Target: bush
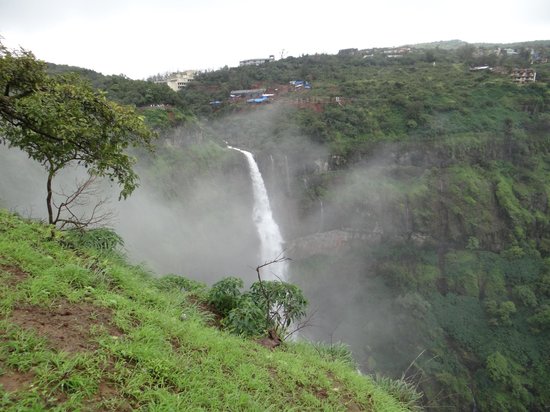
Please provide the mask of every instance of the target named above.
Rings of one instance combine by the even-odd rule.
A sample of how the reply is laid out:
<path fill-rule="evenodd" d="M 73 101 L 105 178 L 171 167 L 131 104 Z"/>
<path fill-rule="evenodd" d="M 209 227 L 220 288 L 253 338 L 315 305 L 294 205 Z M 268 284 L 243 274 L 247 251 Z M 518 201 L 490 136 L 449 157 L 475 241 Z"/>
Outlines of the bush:
<path fill-rule="evenodd" d="M 420 411 L 424 409 L 420 406 L 422 395 L 422 393 L 418 392 L 414 384 L 403 379 L 393 379 L 386 377 L 377 376 L 375 380 L 378 385 L 397 399 L 410 411 Z"/>
<path fill-rule="evenodd" d="M 213 285 L 208 294 L 208 302 L 223 318 L 227 317 L 232 310 L 238 307 L 239 302 L 241 299 L 241 289 L 243 288 L 244 284 L 242 279 L 235 277 L 228 277 L 219 281 Z"/>
<path fill-rule="evenodd" d="M 265 281 L 253 283 L 249 291 L 242 293 L 243 281 L 235 277 L 227 277 L 214 284 L 208 293 L 208 302 L 222 317 L 222 324 L 233 333 L 246 336 L 256 336 L 261 335 L 270 330 L 276 332 L 278 336 L 283 337 L 290 325 L 304 316 L 307 303 L 301 290 L 296 286 L 289 283 L 276 281 Z"/>
<path fill-rule="evenodd" d="M 97 228 L 95 229 L 86 230 L 76 229 L 72 229 L 64 232 L 64 237 L 63 239 L 65 243 L 75 248 L 90 248 L 102 252 L 113 252 L 117 251 L 124 246 L 124 241 L 121 236 L 116 233 L 113 229 L 107 228 Z"/>
<path fill-rule="evenodd" d="M 174 274 L 170 274 L 160 278 L 156 280 L 156 284 L 159 289 L 168 291 L 176 289 L 181 292 L 185 292 L 201 296 L 204 292 L 206 288 L 206 285 L 200 282 L 193 280 Z"/>
<path fill-rule="evenodd" d="M 350 348 L 347 344 L 341 342 L 333 343 L 329 344 L 324 342 L 316 342 L 311 344 L 314 348 L 322 358 L 331 360 L 332 361 L 340 361 L 352 367 L 356 367 L 356 363 Z"/>
<path fill-rule="evenodd" d="M 249 294 L 251 298 L 261 309 L 265 313 L 269 323 L 268 328 L 272 328 L 278 331 L 284 331 L 294 322 L 305 316 L 305 310 L 307 302 L 300 288 L 295 285 L 286 282 L 272 281 L 253 282 Z"/>
<path fill-rule="evenodd" d="M 536 307 L 538 304 L 537 298 L 532 288 L 528 285 L 518 285 L 513 288 L 513 293 L 516 299 L 520 301 L 523 306 L 532 307 Z"/>
<path fill-rule="evenodd" d="M 226 318 L 221 323 L 231 332 L 235 334 L 249 337 L 263 335 L 266 331 L 266 318 L 265 314 L 259 306 L 248 296 L 240 300 L 239 306 L 238 306 L 231 310 Z"/>
<path fill-rule="evenodd" d="M 486 301 L 485 308 L 489 317 L 490 315 L 489 323 L 495 326 L 501 325 L 504 326 L 512 326 L 512 321 L 510 317 L 512 314 L 516 313 L 516 309 L 515 304 L 511 301 L 497 302 L 493 300 Z"/>

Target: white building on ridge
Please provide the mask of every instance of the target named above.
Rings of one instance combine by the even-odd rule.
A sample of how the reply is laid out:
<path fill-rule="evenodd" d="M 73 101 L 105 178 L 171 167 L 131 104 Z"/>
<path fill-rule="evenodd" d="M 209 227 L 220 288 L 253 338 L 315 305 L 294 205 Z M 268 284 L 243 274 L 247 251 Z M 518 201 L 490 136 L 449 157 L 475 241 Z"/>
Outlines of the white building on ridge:
<path fill-rule="evenodd" d="M 155 83 L 162 84 L 167 84 L 172 90 L 177 91 L 185 87 L 195 76 L 198 71 L 196 70 L 185 70 L 187 71 L 173 73 L 173 74 L 169 76 L 166 80 L 155 81 Z"/>

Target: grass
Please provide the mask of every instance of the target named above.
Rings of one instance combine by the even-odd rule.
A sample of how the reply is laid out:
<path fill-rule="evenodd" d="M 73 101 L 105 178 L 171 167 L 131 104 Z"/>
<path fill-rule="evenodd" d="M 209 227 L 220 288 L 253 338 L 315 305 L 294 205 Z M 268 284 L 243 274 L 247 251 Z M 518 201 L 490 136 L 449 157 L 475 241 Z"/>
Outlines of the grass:
<path fill-rule="evenodd" d="M 303 343 L 290 343 L 271 351 L 252 341 L 228 334 L 208 325 L 208 317 L 202 313 L 196 299 L 191 299 L 179 288 L 169 288 L 142 267 L 129 265 L 119 254 L 72 248 L 64 235 L 38 223 L 24 221 L 4 211 L 0 211 L 0 409 L 8 411 L 33 410 L 96 410 L 199 411 L 203 410 L 252 411 L 397 411 L 408 410 L 408 403 L 400 401 L 369 377 L 360 376 L 346 361 L 333 361 L 322 356 L 314 346 Z"/>

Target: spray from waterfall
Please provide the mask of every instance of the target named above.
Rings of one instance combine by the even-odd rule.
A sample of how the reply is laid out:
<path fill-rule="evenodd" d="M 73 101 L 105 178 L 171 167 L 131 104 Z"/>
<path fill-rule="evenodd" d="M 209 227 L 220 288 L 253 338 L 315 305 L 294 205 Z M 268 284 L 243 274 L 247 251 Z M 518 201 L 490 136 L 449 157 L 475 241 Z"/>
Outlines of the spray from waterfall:
<path fill-rule="evenodd" d="M 253 156 L 250 152 L 229 146 L 230 149 L 238 151 L 245 155 L 248 163 L 253 190 L 254 203 L 252 216 L 260 241 L 260 260 L 262 264 L 276 259 L 282 257 L 284 241 L 278 226 L 274 220 L 265 184 L 257 164 Z M 283 281 L 286 281 L 287 271 L 287 263 L 283 261 L 272 265 L 267 266 L 263 274 L 265 280 L 274 280 L 278 278 Z"/>
<path fill-rule="evenodd" d="M 291 192 L 290 179 L 290 175 L 288 159 L 287 155 L 284 156 L 285 163 L 286 181 L 286 186 L 287 192 L 290 196 Z"/>
<path fill-rule="evenodd" d="M 322 199 L 319 199 L 320 207 L 320 227 L 319 232 L 323 232 L 324 230 L 324 220 L 325 222 L 324 213 L 324 205 Z"/>

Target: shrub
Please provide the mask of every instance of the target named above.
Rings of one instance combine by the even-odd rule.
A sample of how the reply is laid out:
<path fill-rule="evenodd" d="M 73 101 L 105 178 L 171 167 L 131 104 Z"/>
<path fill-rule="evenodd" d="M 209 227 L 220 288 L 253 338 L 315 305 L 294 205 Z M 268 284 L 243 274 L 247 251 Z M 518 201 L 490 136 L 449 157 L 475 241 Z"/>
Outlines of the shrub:
<path fill-rule="evenodd" d="M 63 239 L 65 243 L 75 248 L 90 248 L 102 252 L 115 252 L 124 246 L 124 241 L 121 236 L 116 233 L 113 229 L 107 228 L 97 228 L 95 229 L 86 230 L 76 229 L 72 229 L 65 232 Z"/>
<path fill-rule="evenodd" d="M 208 293 L 208 302 L 222 317 L 222 324 L 233 333 L 246 336 L 258 336 L 272 329 L 278 336 L 283 337 L 290 325 L 304 316 L 307 303 L 301 290 L 296 286 L 289 283 L 277 281 L 263 281 L 253 283 L 249 291 L 242 293 L 243 281 L 235 277 L 227 277 L 214 284 Z"/>
<path fill-rule="evenodd" d="M 272 328 L 279 332 L 283 332 L 294 322 L 305 316 L 305 311 L 307 302 L 300 288 L 295 285 L 286 282 L 272 281 L 254 282 L 250 289 L 249 294 L 251 298 L 261 309 L 267 321 L 267 328 Z"/>
<path fill-rule="evenodd" d="M 242 279 L 235 277 L 227 277 L 215 283 L 211 288 L 208 294 L 208 303 L 214 307 L 223 318 L 227 317 L 231 311 L 237 307 L 241 298 L 241 289 L 243 288 L 244 284 Z"/>
<path fill-rule="evenodd" d="M 266 331 L 266 327 L 265 314 L 259 306 L 248 296 L 247 296 L 240 300 L 239 305 L 231 310 L 226 318 L 221 323 L 231 332 L 238 335 L 247 336 L 258 336 L 264 334 Z"/>
<path fill-rule="evenodd" d="M 316 342 L 311 344 L 319 355 L 323 358 L 328 359 L 332 361 L 340 361 L 352 367 L 356 367 L 356 363 L 350 348 L 347 344 L 340 342 L 334 343 Z"/>
<path fill-rule="evenodd" d="M 181 292 L 185 292 L 201 296 L 204 292 L 206 288 L 206 285 L 200 282 L 193 280 L 174 274 L 170 274 L 160 278 L 156 280 L 156 284 L 159 289 L 164 290 L 170 291 L 175 289 Z"/>
<path fill-rule="evenodd" d="M 393 379 L 386 377 L 377 376 L 375 380 L 378 385 L 397 399 L 410 411 L 420 411 L 423 409 L 420 405 L 422 396 L 422 393 L 418 392 L 414 384 L 404 379 Z"/>
<path fill-rule="evenodd" d="M 528 285 L 518 285 L 513 288 L 513 293 L 516 298 L 520 301 L 523 306 L 532 307 L 536 307 L 538 304 L 537 298 L 532 288 Z"/>
<path fill-rule="evenodd" d="M 512 326 L 512 321 L 510 317 L 512 314 L 516 313 L 516 309 L 515 304 L 511 301 L 497 302 L 493 300 L 486 301 L 485 308 L 489 317 L 490 315 L 489 323 L 496 326 L 500 325 L 507 326 Z"/>
<path fill-rule="evenodd" d="M 528 323 L 532 326 L 538 331 L 544 329 L 550 328 L 550 305 L 542 305 L 536 312 L 536 314 L 528 319 Z"/>

